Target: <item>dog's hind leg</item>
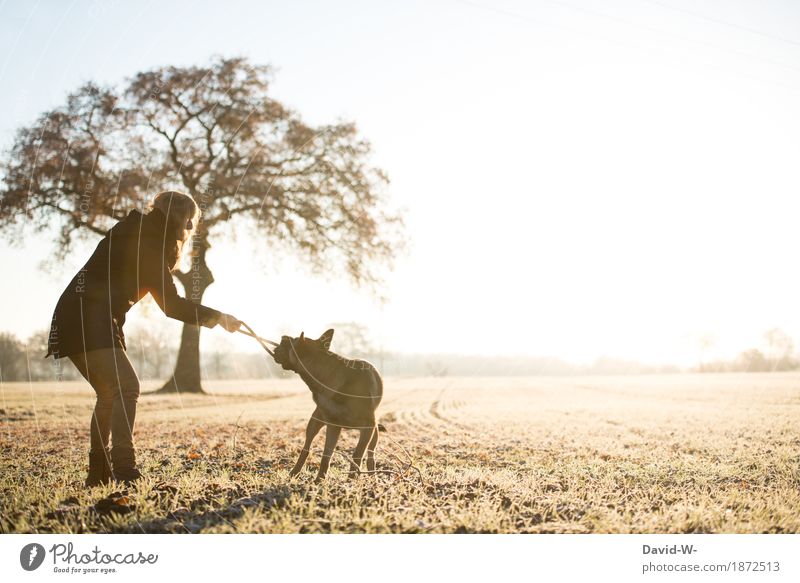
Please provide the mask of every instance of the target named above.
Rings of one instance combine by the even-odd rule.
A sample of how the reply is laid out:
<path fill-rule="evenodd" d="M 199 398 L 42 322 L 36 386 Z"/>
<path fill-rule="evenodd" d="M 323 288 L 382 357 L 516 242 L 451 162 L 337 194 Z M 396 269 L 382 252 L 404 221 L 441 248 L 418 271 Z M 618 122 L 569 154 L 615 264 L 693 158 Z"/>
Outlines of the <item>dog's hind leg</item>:
<path fill-rule="evenodd" d="M 378 433 L 379 433 L 377 425 L 370 431 L 370 436 L 371 438 L 367 447 L 367 468 L 369 472 L 375 472 L 375 467 L 374 453 L 378 440 Z"/>
<path fill-rule="evenodd" d="M 341 427 L 331 425 L 327 425 L 326 434 L 326 438 L 323 455 L 321 460 L 318 474 L 316 480 L 318 481 L 325 477 L 328 470 L 329 464 L 339 438 L 341 431 Z"/>
<path fill-rule="evenodd" d="M 352 478 L 357 476 L 360 471 L 362 461 L 366 448 L 371 437 L 372 430 L 368 429 L 361 429 L 358 442 L 354 451 L 353 458 L 351 462 L 351 466 L 350 477 Z"/>
<path fill-rule="evenodd" d="M 319 417 L 319 410 L 316 409 L 309 420 L 306 430 L 306 436 L 305 443 L 298 459 L 294 467 L 289 474 L 292 476 L 296 476 L 302 469 L 306 461 L 313 440 L 323 426 L 324 424 Z"/>

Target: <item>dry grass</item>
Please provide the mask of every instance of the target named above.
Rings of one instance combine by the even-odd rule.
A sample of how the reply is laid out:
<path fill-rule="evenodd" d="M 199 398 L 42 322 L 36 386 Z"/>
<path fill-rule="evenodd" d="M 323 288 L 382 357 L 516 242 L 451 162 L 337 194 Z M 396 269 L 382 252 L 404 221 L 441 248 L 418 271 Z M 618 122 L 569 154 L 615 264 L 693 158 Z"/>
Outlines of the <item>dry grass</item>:
<path fill-rule="evenodd" d="M 406 448 L 419 472 L 407 466 L 402 449 L 383 436 L 378 448 L 379 468 L 393 472 L 347 480 L 345 459 L 335 459 L 326 483 L 311 483 L 323 440 L 319 435 L 303 477 L 293 480 L 287 475 L 302 442 L 304 424 L 314 404 L 299 381 L 208 383 L 209 396 L 142 396 L 137 425 L 137 442 L 146 481 L 109 499 L 114 487 L 83 489 L 92 392 L 81 383 L 3 384 L 0 423 L 0 532 L 524 532 L 528 533 L 691 532 L 800 532 L 800 389 L 796 374 L 588 378 L 389 379 L 380 413 L 391 438 Z M 338 451 L 351 451 L 356 436 L 345 435 Z"/>

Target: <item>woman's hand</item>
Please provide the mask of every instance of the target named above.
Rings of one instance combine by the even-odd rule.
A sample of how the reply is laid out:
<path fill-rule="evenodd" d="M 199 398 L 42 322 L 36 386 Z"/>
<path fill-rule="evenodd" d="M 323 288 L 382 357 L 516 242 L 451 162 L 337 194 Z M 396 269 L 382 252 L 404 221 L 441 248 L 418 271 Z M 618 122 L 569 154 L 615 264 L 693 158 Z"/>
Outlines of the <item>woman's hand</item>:
<path fill-rule="evenodd" d="M 230 333 L 233 333 L 239 330 L 242 325 L 241 321 L 229 314 L 222 313 L 218 322 L 218 325 L 222 326 L 224 329 Z"/>

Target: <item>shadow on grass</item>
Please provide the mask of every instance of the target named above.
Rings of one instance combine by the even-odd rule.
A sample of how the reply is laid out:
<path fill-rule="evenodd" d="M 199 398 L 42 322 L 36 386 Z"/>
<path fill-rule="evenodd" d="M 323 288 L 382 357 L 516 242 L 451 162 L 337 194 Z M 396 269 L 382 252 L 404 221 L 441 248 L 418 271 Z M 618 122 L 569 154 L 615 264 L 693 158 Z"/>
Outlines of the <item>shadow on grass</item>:
<path fill-rule="evenodd" d="M 164 533 L 196 533 L 219 526 L 228 526 L 232 532 L 239 532 L 234 522 L 245 514 L 249 508 L 266 513 L 284 508 L 288 500 L 293 496 L 305 497 L 308 489 L 302 484 L 287 484 L 269 488 L 254 494 L 238 498 L 219 508 L 214 508 L 204 499 L 195 500 L 187 507 L 181 507 L 168 513 L 165 517 L 138 522 L 134 529 L 126 528 L 125 532 Z"/>

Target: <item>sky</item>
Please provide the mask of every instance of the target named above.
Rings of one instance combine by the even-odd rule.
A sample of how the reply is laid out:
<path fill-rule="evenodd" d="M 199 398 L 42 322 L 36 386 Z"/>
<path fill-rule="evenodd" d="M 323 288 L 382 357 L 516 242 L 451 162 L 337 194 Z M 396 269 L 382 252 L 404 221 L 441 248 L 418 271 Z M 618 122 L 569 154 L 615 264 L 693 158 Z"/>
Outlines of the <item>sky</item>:
<path fill-rule="evenodd" d="M 705 357 L 730 357 L 747 348 L 762 345 L 764 331 L 779 326 L 800 342 L 800 272 L 797 268 L 800 140 L 800 4 L 786 1 L 612 0 L 600 3 L 579 0 L 379 2 L 109 2 L 0 0 L 0 146 L 8 148 L 16 128 L 29 123 L 87 80 L 117 85 L 136 72 L 158 66 L 202 64 L 214 55 L 241 56 L 276 67 L 273 95 L 313 124 L 352 119 L 374 148 L 373 163 L 389 173 L 391 203 L 405 209 L 410 247 L 384 284 L 385 304 L 344 282 L 310 276 L 299 258 L 278 258 L 256 240 L 219 241 L 208 255 L 216 279 L 203 303 L 238 316 L 267 338 L 301 331 L 318 336 L 330 322 L 363 322 L 385 350 L 552 356 L 585 363 L 602 356 L 687 365 L 698 362 L 701 337 L 715 338 Z M 0 250 L 4 278 L 0 281 L 1 329 L 25 335 L 47 327 L 59 294 L 92 248 L 77 249 L 67 261 L 44 271 L 39 264 L 52 253 L 52 239 L 36 235 Z M 256 349 L 247 338 L 231 339 L 218 329 L 204 332 L 204 346 L 222 341 L 233 348 Z M 132 318 L 154 319 L 160 316 L 136 312 Z"/>

